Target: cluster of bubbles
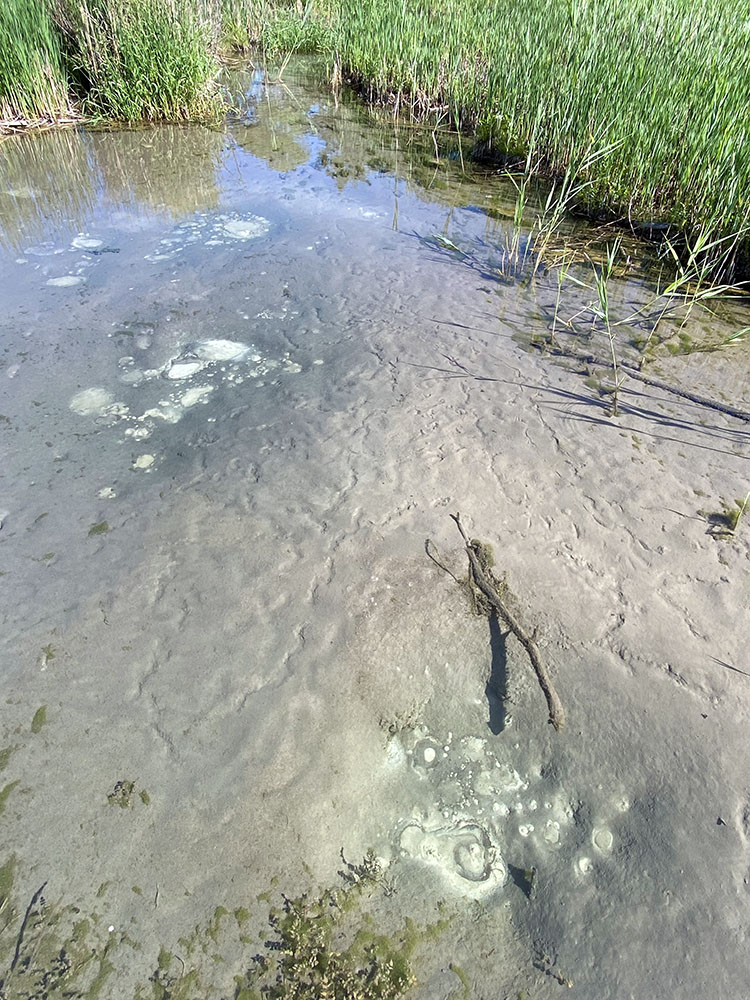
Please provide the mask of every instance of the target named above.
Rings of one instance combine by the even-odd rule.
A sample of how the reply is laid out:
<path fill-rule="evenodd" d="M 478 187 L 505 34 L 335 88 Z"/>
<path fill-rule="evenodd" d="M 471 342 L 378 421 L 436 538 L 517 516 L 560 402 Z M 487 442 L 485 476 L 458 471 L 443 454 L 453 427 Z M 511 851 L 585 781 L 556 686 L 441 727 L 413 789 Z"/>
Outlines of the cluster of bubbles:
<path fill-rule="evenodd" d="M 48 276 L 45 284 L 51 287 L 64 288 L 80 286 L 86 282 L 88 270 L 95 265 L 97 258 L 104 253 L 116 253 L 120 251 L 116 248 L 105 246 L 104 241 L 80 232 L 67 247 L 58 246 L 54 242 L 48 241 L 25 248 L 23 257 L 16 258 L 17 264 L 29 264 L 31 258 L 39 262 L 35 265 L 47 276 L 52 269 L 53 260 L 62 262 L 62 255 L 75 253 L 79 255 L 66 273 Z"/>
<path fill-rule="evenodd" d="M 145 259 L 151 262 L 159 262 L 173 259 L 183 252 L 186 247 L 198 243 L 208 247 L 213 247 L 258 239 L 270 234 L 272 227 L 271 222 L 263 217 L 248 213 L 242 215 L 236 213 L 211 216 L 203 215 L 180 224 L 173 229 Z"/>
<path fill-rule="evenodd" d="M 387 757 L 390 767 L 409 770 L 428 786 L 409 816 L 400 818 L 394 837 L 395 851 L 402 859 L 429 866 L 455 891 L 476 899 L 502 887 L 508 879 L 509 868 L 502 854 L 510 849 L 527 859 L 531 852 L 542 866 L 550 854 L 562 850 L 567 833 L 577 824 L 573 805 L 560 789 L 553 789 L 537 770 L 523 776 L 503 755 L 503 747 L 493 747 L 487 739 L 471 735 L 456 738 L 450 732 L 443 739 L 421 727 L 391 736 Z M 604 823 L 593 827 L 589 834 L 591 852 L 581 849 L 581 831 L 577 829 L 571 845 L 572 862 L 579 875 L 586 875 L 595 868 L 595 858 L 604 859 L 614 850 L 614 835 Z M 623 813 L 629 806 L 625 799 L 615 805 Z"/>
<path fill-rule="evenodd" d="M 70 401 L 69 406 L 78 416 L 94 418 L 102 424 L 124 426 L 124 440 L 143 441 L 150 438 L 159 425 L 178 423 L 189 410 L 198 405 L 208 403 L 218 384 L 237 386 L 249 381 L 263 386 L 265 377 L 275 377 L 280 374 L 299 374 L 303 368 L 287 351 L 279 358 L 264 357 L 253 344 L 223 339 L 204 339 L 184 345 L 158 369 L 140 369 L 132 356 L 122 357 L 119 362 L 121 383 L 130 387 L 141 387 L 154 383 L 166 390 L 154 404 L 141 408 L 117 399 L 111 390 L 101 387 L 90 387 L 75 394 Z M 133 469 L 148 470 L 155 468 L 156 455 L 144 453 L 133 458 Z M 150 334 L 139 333 L 142 348 L 150 345 Z M 312 364 L 323 364 L 320 359 Z"/>

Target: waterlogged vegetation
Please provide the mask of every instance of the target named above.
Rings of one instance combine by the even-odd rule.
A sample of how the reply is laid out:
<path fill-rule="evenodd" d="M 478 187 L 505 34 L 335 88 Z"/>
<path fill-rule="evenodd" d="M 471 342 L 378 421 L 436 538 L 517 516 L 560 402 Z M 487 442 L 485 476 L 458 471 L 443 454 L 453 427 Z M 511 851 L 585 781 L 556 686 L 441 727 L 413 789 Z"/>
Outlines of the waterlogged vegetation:
<path fill-rule="evenodd" d="M 387 915 L 375 916 L 382 901 L 382 871 L 371 853 L 359 866 L 347 865 L 365 873 L 354 880 L 342 871 L 344 885 L 323 889 L 312 889 L 293 898 L 283 894 L 280 904 L 267 909 L 271 893 L 261 893 L 256 900 L 260 906 L 216 907 L 211 917 L 169 947 L 140 944 L 133 936 L 107 924 L 96 909 L 87 913 L 77 906 L 51 899 L 47 881 L 38 887 L 26 904 L 19 896 L 16 858 L 10 857 L 0 869 L 0 910 L 4 916 L 0 934 L 0 995 L 6 1000 L 29 1000 L 33 997 L 64 996 L 87 998 L 105 996 L 122 973 L 123 966 L 151 968 L 134 987 L 133 1000 L 192 1000 L 196 997 L 232 997 L 236 1000 L 319 1000 L 328 996 L 340 1000 L 398 1000 L 417 982 L 411 965 L 421 945 L 440 936 L 451 922 L 446 912 L 423 928 L 410 919 L 393 928 Z M 103 884 L 97 894 L 98 908 L 104 906 L 110 886 Z M 141 896 L 140 887 L 133 886 L 132 892 Z"/>
<path fill-rule="evenodd" d="M 216 80 L 222 57 L 262 42 L 270 51 L 323 50 L 330 40 L 319 11 L 313 7 L 260 0 L 82 0 L 9 0 L 0 7 L 0 118 L 6 127 L 84 119 L 98 121 L 219 121 L 226 109 Z"/>
<path fill-rule="evenodd" d="M 80 4 L 65 4 L 57 8 L 56 21 L 62 31 L 68 68 L 73 86 L 82 96 L 82 109 L 90 117 L 130 121 L 164 119 L 178 121 L 184 118 L 208 119 L 217 113 L 216 97 L 210 84 L 215 72 L 213 53 L 215 26 L 211 16 L 211 5 L 203 0 L 140 0 L 137 4 L 123 0 L 88 0 Z"/>
<path fill-rule="evenodd" d="M 11 0 L 0 9 L 0 111 L 5 122 L 19 124 L 69 119 L 72 107 L 88 117 L 131 121 L 204 117 L 217 107 L 210 87 L 215 71 L 213 52 L 213 23 L 209 15 L 209 5 L 200 0 L 182 3 L 175 0 L 86 0 L 80 4 L 65 0 L 54 4 L 46 0 Z"/>
<path fill-rule="evenodd" d="M 272 52 L 326 51 L 333 80 L 347 79 L 395 112 L 474 134 L 479 152 L 525 157 L 533 170 L 573 179 L 576 204 L 623 219 L 651 235 L 672 224 L 679 232 L 733 238 L 731 264 L 738 246 L 746 252 L 750 202 L 750 140 L 744 127 L 746 82 L 750 73 L 749 0 L 656 2 L 605 0 L 532 0 L 521 7 L 509 0 L 435 0 L 427 10 L 420 0 L 367 0 L 353 5 L 334 0 L 132 0 L 7 0 L 0 11 L 0 113 L 7 122 L 67 117 L 73 104 L 88 116 L 129 121 L 207 119 L 221 115 L 220 89 L 215 84 L 219 56 L 260 44 Z"/>
<path fill-rule="evenodd" d="M 685 232 L 705 226 L 715 236 L 744 232 L 750 210 L 750 172 L 743 97 L 750 68 L 748 5 L 744 0 L 719 4 L 631 0 L 570 0 L 566 3 L 532 0 L 521 7 L 509 0 L 444 0 L 433 5 L 433 17 L 422 17 L 420 3 L 388 0 L 349 4 L 338 25 L 337 55 L 343 68 L 370 93 L 431 119 L 475 130 L 484 146 L 499 153 L 531 154 L 537 165 L 558 176 L 566 171 L 588 184 L 579 201 L 649 228 L 655 223 L 672 223 Z"/>
<path fill-rule="evenodd" d="M 287 55 L 295 52 L 310 53 L 332 53 L 334 49 L 334 26 L 338 0 L 248 0 L 220 0 L 220 45 L 224 57 L 233 51 L 241 53 L 259 46 L 268 54 Z"/>
<path fill-rule="evenodd" d="M 0 7 L 0 116 L 3 120 L 32 119 L 44 116 L 58 118 L 69 113 L 69 88 L 64 67 L 61 36 L 52 19 L 49 4 L 44 0 L 6 0 Z"/>

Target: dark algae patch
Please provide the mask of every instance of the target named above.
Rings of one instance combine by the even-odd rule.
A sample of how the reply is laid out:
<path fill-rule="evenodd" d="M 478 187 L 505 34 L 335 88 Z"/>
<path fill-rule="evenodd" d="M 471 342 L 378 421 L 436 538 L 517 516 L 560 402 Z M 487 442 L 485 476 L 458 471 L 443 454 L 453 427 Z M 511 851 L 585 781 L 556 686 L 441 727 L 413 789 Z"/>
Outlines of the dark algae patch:
<path fill-rule="evenodd" d="M 107 795 L 107 799 L 110 805 L 117 805 L 123 808 L 131 808 L 135 787 L 135 782 L 125 779 L 117 781 L 113 789 Z"/>
<path fill-rule="evenodd" d="M 107 521 L 102 521 L 91 526 L 88 531 L 88 537 L 103 535 L 109 533 L 110 527 Z"/>
<path fill-rule="evenodd" d="M 31 732 L 34 734 L 38 734 L 46 723 L 47 719 L 47 705 L 42 705 L 37 710 L 32 718 L 31 727 Z"/>
<path fill-rule="evenodd" d="M 16 780 L 7 784 L 0 791 L 0 816 L 4 813 L 9 797 L 20 781 Z"/>
<path fill-rule="evenodd" d="M 120 943 L 119 939 L 100 928 L 98 916 L 83 919 L 77 906 L 50 903 L 46 897 L 47 882 L 43 883 L 26 903 L 13 897 L 13 871 L 6 865 L 0 872 L 0 891 L 2 895 L 5 922 L 0 931 L 0 996 L 5 1000 L 44 1000 L 55 997 L 68 997 L 88 1000 L 101 996 L 106 981 L 115 970 L 109 956 Z"/>
<path fill-rule="evenodd" d="M 0 912 L 4 910 L 10 898 L 13 887 L 14 875 L 16 864 L 16 860 L 13 855 L 0 869 Z"/>
<path fill-rule="evenodd" d="M 134 807 L 138 799 L 145 807 L 151 804 L 151 797 L 145 789 L 141 789 L 136 793 L 136 781 L 132 781 L 127 779 L 123 779 L 116 782 L 113 788 L 107 795 L 107 800 L 110 805 L 117 805 L 124 809 Z"/>
<path fill-rule="evenodd" d="M 449 921 L 445 919 L 423 928 L 408 919 L 395 929 L 374 915 L 384 898 L 382 881 L 365 879 L 342 886 L 305 892 L 293 898 L 286 896 L 265 915 L 239 906 L 234 912 L 219 904 L 210 919 L 174 946 L 163 944 L 154 949 L 151 972 L 133 985 L 133 1000 L 275 1000 L 398 1000 L 417 982 L 412 965 L 417 946 L 443 932 Z M 99 913 L 84 914 L 77 906 L 52 902 L 46 881 L 26 900 L 19 899 L 15 889 L 16 861 L 12 857 L 0 870 L 0 902 L 6 919 L 0 931 L 0 997 L 4 1000 L 38 1000 L 49 997 L 74 997 L 78 1000 L 111 995 L 117 975 L 126 975 L 134 960 L 153 947 L 109 927 Z M 242 932 L 254 921 L 260 936 Z M 217 969 L 225 983 L 217 983 Z"/>
<path fill-rule="evenodd" d="M 382 882 L 362 882 L 318 893 L 305 893 L 295 898 L 284 897 L 282 906 L 271 910 L 269 917 L 271 935 L 262 953 L 254 956 L 250 968 L 237 980 L 236 1000 L 246 1000 L 333 997 L 343 1000 L 394 1000 L 405 995 L 417 981 L 412 966 L 412 957 L 418 945 L 436 930 L 442 930 L 444 924 L 419 929 L 409 919 L 397 930 L 386 933 L 363 907 L 373 892 L 382 892 Z"/>

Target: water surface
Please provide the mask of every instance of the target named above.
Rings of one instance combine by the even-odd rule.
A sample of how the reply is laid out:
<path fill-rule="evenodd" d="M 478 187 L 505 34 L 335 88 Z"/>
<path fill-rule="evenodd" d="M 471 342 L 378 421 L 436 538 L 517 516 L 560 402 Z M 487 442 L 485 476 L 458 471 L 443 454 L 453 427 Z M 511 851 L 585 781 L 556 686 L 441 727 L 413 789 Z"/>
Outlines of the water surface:
<path fill-rule="evenodd" d="M 560 302 L 555 267 L 514 268 L 516 186 L 496 168 L 467 166 L 459 143 L 376 126 L 354 102 L 325 89 L 317 66 L 300 62 L 283 76 L 238 70 L 228 81 L 237 112 L 224 130 L 182 127 L 13 136 L 0 147 L 0 429 L 3 439 L 0 548 L 8 788 L 3 850 L 16 856 L 15 907 L 22 914 L 37 886 L 97 917 L 90 947 L 115 940 L 107 995 L 130 997 L 156 970 L 160 943 L 200 972 L 204 996 L 228 996 L 251 957 L 222 925 L 193 954 L 184 938 L 218 911 L 250 906 L 255 940 L 266 922 L 268 893 L 334 883 L 342 862 L 374 849 L 393 880 L 366 904 L 387 930 L 449 914 L 443 937 L 421 949 L 418 997 L 458 996 L 465 975 L 476 997 L 523 989 L 549 997 L 570 977 L 582 996 L 705 995 L 740 996 L 744 965 L 740 953 L 747 888 L 746 698 L 739 623 L 747 616 L 747 536 L 716 542 L 707 517 L 747 490 L 748 425 L 630 381 L 614 418 L 604 372 L 559 364 L 528 347 L 584 307 L 592 295 L 574 281 Z M 460 509 L 472 533 L 492 541 L 525 620 L 537 623 L 570 719 L 563 737 L 546 725 L 543 699 L 520 647 L 469 609 L 462 589 L 425 556 L 425 538 L 433 538 L 457 578 L 467 571 L 450 513 Z M 746 369 L 735 354 L 665 352 L 658 374 L 748 407 Z M 609 289 L 618 316 L 649 302 L 654 290 L 627 266 Z M 696 312 L 686 328 L 693 340 L 719 342 L 742 325 L 741 314 Z M 583 345 L 602 353 L 609 343 L 599 332 Z M 122 809 L 122 781 L 136 786 Z M 226 967 L 207 960 L 215 945 Z"/>

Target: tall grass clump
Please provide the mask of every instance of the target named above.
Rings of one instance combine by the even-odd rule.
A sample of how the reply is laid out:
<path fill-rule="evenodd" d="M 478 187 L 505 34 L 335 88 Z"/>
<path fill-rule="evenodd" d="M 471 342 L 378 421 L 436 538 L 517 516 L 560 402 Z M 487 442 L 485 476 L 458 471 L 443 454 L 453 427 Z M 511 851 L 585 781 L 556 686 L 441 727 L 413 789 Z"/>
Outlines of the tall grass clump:
<path fill-rule="evenodd" d="M 750 131 L 747 127 L 748 82 L 750 78 L 750 0 L 524 0 L 432 0 L 428 7 L 422 0 L 363 0 L 340 3 L 336 39 L 337 61 L 343 72 L 375 96 L 388 98 L 396 107 L 475 130 L 487 149 L 524 156 L 533 143 L 544 171 L 561 176 L 572 162 L 591 161 L 577 182 L 586 181 L 584 201 L 592 210 L 638 223 L 668 222 L 687 235 L 708 230 L 713 239 L 740 233 L 739 249 L 748 252 L 747 225 L 750 218 Z M 605 158 L 593 159 L 582 154 L 597 148 L 610 150 Z"/>
<path fill-rule="evenodd" d="M 0 120 L 19 122 L 58 117 L 68 110 L 68 90 L 62 55 L 59 35 L 53 22 L 47 0 L 1 0 L 0 5 Z"/>
<path fill-rule="evenodd" d="M 223 44 L 231 51 L 242 52 L 259 43 L 264 29 L 273 14 L 269 0 L 221 0 L 221 35 Z"/>
<path fill-rule="evenodd" d="M 69 52 L 71 73 L 82 95 L 82 107 L 89 116 L 130 122 L 164 120 L 205 120 L 219 114 L 219 100 L 213 85 L 216 69 L 215 55 L 218 12 L 215 0 L 62 0 L 60 20 Z"/>
<path fill-rule="evenodd" d="M 329 51 L 332 37 L 330 28 L 332 0 L 250 0 L 221 0 L 221 32 L 224 45 L 241 53 L 256 45 L 269 54 L 300 52 L 309 53 Z"/>

